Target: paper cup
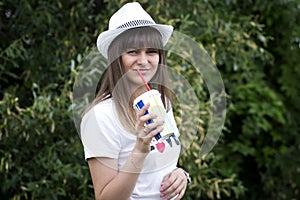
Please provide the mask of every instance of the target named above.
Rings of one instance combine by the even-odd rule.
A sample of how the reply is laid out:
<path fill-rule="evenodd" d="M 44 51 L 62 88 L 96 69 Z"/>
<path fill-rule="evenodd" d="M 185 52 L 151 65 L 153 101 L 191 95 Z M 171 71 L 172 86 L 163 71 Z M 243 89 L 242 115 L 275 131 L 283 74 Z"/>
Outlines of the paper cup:
<path fill-rule="evenodd" d="M 141 110 L 143 106 L 149 103 L 150 105 L 149 109 L 145 112 L 145 115 L 151 113 L 153 113 L 157 115 L 157 116 L 158 117 L 153 120 L 152 119 L 147 121 L 146 124 L 150 124 L 155 122 L 157 120 L 162 120 L 165 122 L 163 131 L 155 136 L 156 141 L 161 141 L 167 139 L 173 133 L 173 129 L 172 124 L 171 124 L 161 99 L 161 94 L 156 90 L 152 89 L 152 90 L 146 92 L 141 95 L 134 100 L 134 107 L 137 111 Z"/>

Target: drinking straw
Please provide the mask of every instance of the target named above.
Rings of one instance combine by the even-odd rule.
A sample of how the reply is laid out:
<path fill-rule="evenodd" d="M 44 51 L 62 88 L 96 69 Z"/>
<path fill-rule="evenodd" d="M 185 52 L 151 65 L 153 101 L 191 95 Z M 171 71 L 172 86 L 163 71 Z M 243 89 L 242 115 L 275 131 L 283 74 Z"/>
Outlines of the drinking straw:
<path fill-rule="evenodd" d="M 137 69 L 137 71 L 144 84 L 148 91 L 152 90 L 151 89 L 145 80 L 139 69 Z"/>

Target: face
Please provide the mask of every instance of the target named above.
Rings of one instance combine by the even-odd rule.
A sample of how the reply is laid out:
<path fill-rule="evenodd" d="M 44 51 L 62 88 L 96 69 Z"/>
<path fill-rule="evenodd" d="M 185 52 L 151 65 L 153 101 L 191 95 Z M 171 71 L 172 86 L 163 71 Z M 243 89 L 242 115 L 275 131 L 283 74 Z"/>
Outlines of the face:
<path fill-rule="evenodd" d="M 143 82 L 140 77 L 137 71 L 138 68 L 146 81 L 149 82 L 155 74 L 157 70 L 159 61 L 159 52 L 157 49 L 151 48 L 143 48 L 141 49 L 129 49 L 124 53 L 121 56 L 123 64 L 124 65 L 126 74 L 128 78 L 131 83 L 137 86 L 138 86 L 144 83 Z"/>

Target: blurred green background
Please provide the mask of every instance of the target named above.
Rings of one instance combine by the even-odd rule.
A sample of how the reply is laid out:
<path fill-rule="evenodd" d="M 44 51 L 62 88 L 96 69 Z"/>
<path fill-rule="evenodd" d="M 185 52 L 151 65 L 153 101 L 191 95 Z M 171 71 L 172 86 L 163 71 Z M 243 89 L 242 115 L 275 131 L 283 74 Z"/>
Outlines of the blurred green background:
<path fill-rule="evenodd" d="M 209 122 L 211 110 L 205 84 L 192 67 L 179 68 L 185 63 L 179 60 L 169 63 L 189 80 L 195 92 L 204 103 L 199 118 L 198 139 L 180 159 L 180 164 L 191 173 L 192 179 L 184 199 L 252 199 L 293 200 L 300 199 L 300 115 L 300 0 L 275 0 L 271 1 L 259 0 L 186 0 L 182 1 L 160 0 L 140 0 L 141 4 L 153 17 L 157 23 L 166 23 L 174 26 L 176 30 L 189 36 L 206 49 L 220 71 L 225 86 L 227 101 L 227 114 L 224 128 L 220 139 L 211 153 L 204 157 L 198 157 L 199 148 Z M 98 34 L 107 28 L 108 19 L 125 1 L 89 0 L 91 1 L 61 0 L 6 0 L 0 2 L 0 141 L 0 199 L 93 199 L 94 195 L 88 167 L 84 159 L 82 146 L 72 118 L 72 95 L 73 85 L 84 57 L 94 47 Z"/>

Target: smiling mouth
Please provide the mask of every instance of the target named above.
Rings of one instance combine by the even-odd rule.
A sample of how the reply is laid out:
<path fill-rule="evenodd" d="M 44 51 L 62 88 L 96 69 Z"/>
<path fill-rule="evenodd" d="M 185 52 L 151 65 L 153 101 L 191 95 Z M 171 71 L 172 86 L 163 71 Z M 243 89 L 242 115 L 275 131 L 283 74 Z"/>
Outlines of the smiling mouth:
<path fill-rule="evenodd" d="M 139 69 L 139 71 L 143 72 L 144 71 L 149 71 L 149 69 Z M 137 71 L 137 69 L 133 69 L 133 71 Z"/>
<path fill-rule="evenodd" d="M 139 71 L 143 74 L 147 73 L 149 70 L 150 69 L 139 69 Z M 137 69 L 133 69 L 133 71 L 137 72 Z"/>

